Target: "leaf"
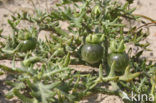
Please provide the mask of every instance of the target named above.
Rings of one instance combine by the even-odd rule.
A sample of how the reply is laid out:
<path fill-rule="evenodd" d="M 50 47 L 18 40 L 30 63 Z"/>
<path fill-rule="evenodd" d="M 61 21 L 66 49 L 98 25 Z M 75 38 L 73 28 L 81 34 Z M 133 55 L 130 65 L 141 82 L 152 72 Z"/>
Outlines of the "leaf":
<path fill-rule="evenodd" d="M 63 30 L 59 27 L 55 27 L 54 29 L 56 34 L 60 35 L 61 37 L 61 35 L 64 36 L 68 35 L 68 33 L 64 30 Z"/>
<path fill-rule="evenodd" d="M 134 12 L 136 9 L 137 8 L 133 8 L 129 10 L 129 12 L 130 14 Z"/>
<path fill-rule="evenodd" d="M 1 37 L 1 33 L 3 32 L 3 29 L 0 29 L 0 35 Z"/>
<path fill-rule="evenodd" d="M 12 73 L 17 73 L 21 71 L 17 71 L 12 68 L 8 67 L 4 65 L 1 65 L 0 63 L 0 69 L 4 71 L 6 71 Z"/>
<path fill-rule="evenodd" d="M 131 81 L 137 77 L 140 76 L 141 73 L 139 72 L 134 73 L 130 73 L 130 66 L 127 66 L 125 72 L 122 76 L 119 77 L 119 81 L 120 80 L 128 82 Z"/>
<path fill-rule="evenodd" d="M 34 100 L 34 99 L 29 98 L 20 93 L 18 89 L 14 89 L 13 93 L 14 91 L 14 95 L 16 95 L 20 100 L 21 98 L 22 102 L 27 103 L 35 103 Z"/>
<path fill-rule="evenodd" d="M 127 9 L 129 5 L 128 6 L 128 1 L 127 4 L 126 2 L 122 8 L 124 10 L 126 10 Z"/>
<path fill-rule="evenodd" d="M 11 68 L 4 65 L 1 65 L 0 63 L 0 69 L 7 72 L 12 73 L 18 74 L 16 73 L 20 74 L 25 73 L 29 75 L 33 75 L 33 73 L 24 68 Z"/>
<path fill-rule="evenodd" d="M 118 52 L 124 52 L 125 51 L 125 47 L 124 42 L 122 39 L 120 43 L 119 42 Z"/>
<path fill-rule="evenodd" d="M 64 61 L 63 66 L 63 67 L 67 67 L 70 63 L 70 53 L 68 53 Z"/>
<path fill-rule="evenodd" d="M 140 51 L 136 54 L 136 58 L 138 58 L 142 55 L 143 51 L 144 50 Z"/>
<path fill-rule="evenodd" d="M 29 86 L 32 90 L 31 95 L 36 98 L 36 99 L 42 103 L 49 103 L 48 100 L 54 96 L 55 96 L 55 93 L 51 90 L 54 88 L 59 85 L 60 85 L 61 82 L 60 81 L 52 83 L 53 84 L 46 84 L 46 85 L 41 82 L 36 83 L 32 83 L 29 81 L 27 81 L 27 82 Z"/>
<path fill-rule="evenodd" d="M 14 94 L 14 91 L 17 90 L 23 89 L 27 87 L 26 86 L 23 82 L 14 82 L 6 81 L 5 83 L 8 85 L 13 86 L 11 87 L 15 87 L 13 88 L 6 94 L 5 93 L 5 97 L 9 99 L 13 98 Z"/>
<path fill-rule="evenodd" d="M 23 62 L 24 66 L 29 67 L 31 64 L 35 64 L 33 63 L 39 62 L 43 60 L 41 57 L 35 56 L 34 57 L 30 57 L 30 58 L 24 60 Z"/>
<path fill-rule="evenodd" d="M 57 73 L 63 72 L 69 70 L 69 68 L 60 68 L 62 69 L 57 69 L 50 72 L 44 73 L 43 78 L 50 77 L 56 74 Z"/>

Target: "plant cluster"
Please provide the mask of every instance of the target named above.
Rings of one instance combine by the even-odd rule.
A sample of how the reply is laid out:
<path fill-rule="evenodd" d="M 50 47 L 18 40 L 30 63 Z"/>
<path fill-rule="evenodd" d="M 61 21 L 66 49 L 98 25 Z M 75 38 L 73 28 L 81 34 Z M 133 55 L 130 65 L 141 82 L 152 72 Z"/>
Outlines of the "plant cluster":
<path fill-rule="evenodd" d="M 6 85 L 10 85 L 12 88 L 5 96 L 10 99 L 16 97 L 25 103 L 75 103 L 95 93 L 103 93 L 117 95 L 124 98 L 125 103 L 132 102 L 129 97 L 131 91 L 137 94 L 146 94 L 150 96 L 152 94 L 156 98 L 156 67 L 152 61 L 147 61 L 147 59 L 142 57 L 142 53 L 148 49 L 149 43 L 141 43 L 148 35 L 148 28 L 147 30 L 141 26 L 133 26 L 129 28 L 123 21 L 124 19 L 131 23 L 131 20 L 142 23 L 141 16 L 137 16 L 132 14 L 135 9 L 130 9 L 129 6 L 131 2 L 127 1 L 124 5 L 116 1 L 106 0 L 64 0 L 60 3 L 57 3 L 55 8 L 49 13 L 37 10 L 33 17 L 26 12 L 14 14 L 8 22 L 12 29 L 12 34 L 8 36 L 0 35 L 1 39 L 5 39 L 5 42 L 0 42 L 0 60 L 7 59 L 12 60 L 12 68 L 4 65 L 0 65 L 1 73 L 2 76 L 6 71 L 10 76 L 11 74 L 14 81 L 5 81 Z M 99 72 L 89 73 L 82 73 L 69 67 L 70 64 L 76 65 L 81 64 L 95 67 L 99 67 Z M 43 41 L 39 39 L 39 33 L 44 30 L 52 33 Z M 18 26 L 21 21 L 26 21 L 34 24 L 27 28 L 19 28 Z M 69 24 L 66 31 L 61 28 L 60 22 L 65 22 Z M 139 49 L 133 55 L 133 49 L 127 47 L 128 43 Z M 16 61 L 22 62 L 20 67 L 16 67 Z M 113 89 L 109 89 L 106 85 L 111 85 Z M 1 30 L 0 33 L 1 34 L 3 30 Z M 144 103 L 147 101 L 141 101 Z"/>

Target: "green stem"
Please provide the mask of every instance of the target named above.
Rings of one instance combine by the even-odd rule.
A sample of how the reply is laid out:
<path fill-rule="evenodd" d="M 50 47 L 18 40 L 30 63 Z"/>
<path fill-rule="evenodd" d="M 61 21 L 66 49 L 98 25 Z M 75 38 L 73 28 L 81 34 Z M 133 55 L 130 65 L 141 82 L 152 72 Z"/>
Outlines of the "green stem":
<path fill-rule="evenodd" d="M 69 68 L 63 68 L 61 69 L 55 70 L 51 72 L 47 73 L 46 72 L 43 76 L 43 78 L 50 77 L 57 73 L 63 72 L 67 70 L 69 70 Z"/>
<path fill-rule="evenodd" d="M 19 49 L 20 51 L 21 46 L 22 48 L 23 43 L 19 43 L 15 49 L 11 50 L 4 48 L 2 50 L 3 52 L 9 54 L 13 54 L 17 52 Z"/>
<path fill-rule="evenodd" d="M 1 65 L 0 63 L 0 69 L 7 72 L 12 73 L 20 73 L 18 74 L 22 73 L 26 73 L 27 71 L 17 68 L 11 68 L 4 65 Z M 29 73 L 27 73 L 30 75 L 33 75 Z"/>
<path fill-rule="evenodd" d="M 68 53 L 64 61 L 63 66 L 63 67 L 67 67 L 70 63 L 70 53 Z"/>
<path fill-rule="evenodd" d="M 134 79 L 140 75 L 142 73 L 138 72 L 134 73 L 130 73 L 130 67 L 128 66 L 127 65 L 124 75 L 120 76 L 119 79 L 120 80 L 128 82 Z"/>
<path fill-rule="evenodd" d="M 108 52 L 108 40 L 106 35 L 103 43 L 104 45 L 104 55 L 105 59 L 104 57 L 103 62 L 105 67 L 103 68 L 106 68 L 106 71 L 107 75 L 110 69 L 107 62 Z"/>
<path fill-rule="evenodd" d="M 151 94 L 154 95 L 155 91 L 154 93 L 156 84 L 152 79 L 151 77 L 151 82 L 152 86 L 151 90 Z"/>
<path fill-rule="evenodd" d="M 23 61 L 23 63 L 25 66 L 29 66 L 34 63 L 41 61 L 43 61 L 41 57 L 35 56 L 36 57 L 32 57 L 27 59 Z"/>
<path fill-rule="evenodd" d="M 103 71 L 102 64 L 100 64 L 99 69 L 99 78 L 101 78 L 102 80 L 103 76 Z"/>
<path fill-rule="evenodd" d="M 111 66 L 111 69 L 109 74 L 108 77 L 114 77 L 115 75 L 115 68 L 116 62 L 114 61 Z"/>

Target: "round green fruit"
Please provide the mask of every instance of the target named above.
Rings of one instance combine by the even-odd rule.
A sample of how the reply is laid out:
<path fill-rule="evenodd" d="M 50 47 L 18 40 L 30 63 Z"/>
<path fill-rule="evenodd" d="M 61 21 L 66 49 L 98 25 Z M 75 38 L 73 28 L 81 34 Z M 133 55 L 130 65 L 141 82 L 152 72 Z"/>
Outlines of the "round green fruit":
<path fill-rule="evenodd" d="M 23 52 L 28 52 L 26 51 L 32 50 L 36 48 L 37 40 L 33 38 L 30 39 L 22 41 L 20 50 L 18 51 Z"/>
<path fill-rule="evenodd" d="M 127 67 L 129 62 L 129 58 L 127 54 L 124 52 L 120 53 L 112 53 L 108 55 L 108 64 L 110 68 L 112 64 L 115 60 L 115 65 L 114 68 L 115 66 L 115 71 L 118 72 L 124 72 L 126 67 Z"/>
<path fill-rule="evenodd" d="M 83 60 L 91 64 L 93 64 L 97 63 L 101 60 L 103 53 L 103 49 L 101 45 L 97 44 L 86 44 L 82 47 L 81 52 L 82 60 Z"/>

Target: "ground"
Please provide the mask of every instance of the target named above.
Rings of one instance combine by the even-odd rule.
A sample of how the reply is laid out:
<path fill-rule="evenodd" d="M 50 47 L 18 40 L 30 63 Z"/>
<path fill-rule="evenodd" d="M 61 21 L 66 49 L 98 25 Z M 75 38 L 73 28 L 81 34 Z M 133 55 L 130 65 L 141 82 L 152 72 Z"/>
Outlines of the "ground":
<path fill-rule="evenodd" d="M 0 28 L 4 29 L 3 33 L 1 34 L 5 35 L 9 35 L 11 32 L 11 30 L 8 24 L 7 23 L 7 19 L 11 17 L 9 16 L 12 15 L 17 12 L 23 11 L 27 11 L 33 14 L 34 10 L 34 6 L 35 3 L 35 7 L 44 10 L 51 11 L 54 3 L 58 1 L 56 0 L 33 0 L 34 1 L 34 4 L 31 1 L 33 1 L 31 0 L 0 0 Z M 132 5 L 132 7 L 136 7 L 136 12 L 135 10 L 134 14 L 141 14 L 147 16 L 156 20 L 156 12 L 155 14 L 156 8 L 156 1 L 154 0 L 134 0 L 134 2 Z M 123 103 L 122 99 L 116 96 L 111 96 L 103 94 L 96 94 L 92 96 L 88 98 L 87 98 L 80 102 L 81 103 Z M 143 55 L 149 59 L 149 60 L 156 61 L 156 26 L 151 26 L 150 29 L 150 34 L 146 41 L 147 41 L 151 44 L 149 48 L 150 49 L 153 51 L 143 53 L 145 54 Z M 8 91 L 9 87 L 6 87 L 4 83 L 5 80 L 9 80 L 11 78 L 6 75 L 0 76 L 0 103 L 15 103 L 20 102 L 16 99 L 10 101 L 4 98 L 4 93 L 6 93 Z M 4 64 L 10 66 L 11 66 L 11 61 L 7 60 L 2 60 L 4 61 L 0 61 L 0 64 Z M 86 69 L 90 70 L 90 67 L 84 66 L 70 66 L 79 69 Z M 44 39 L 44 35 L 47 34 L 48 34 L 48 32 L 42 31 L 40 34 L 40 38 Z M 66 25 L 68 24 L 63 24 L 63 28 L 66 28 Z M 24 25 L 29 25 L 28 23 L 24 23 Z M 23 24 L 19 25 L 22 26 L 23 26 Z M 125 0 L 122 0 L 123 1 Z"/>

